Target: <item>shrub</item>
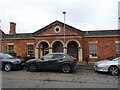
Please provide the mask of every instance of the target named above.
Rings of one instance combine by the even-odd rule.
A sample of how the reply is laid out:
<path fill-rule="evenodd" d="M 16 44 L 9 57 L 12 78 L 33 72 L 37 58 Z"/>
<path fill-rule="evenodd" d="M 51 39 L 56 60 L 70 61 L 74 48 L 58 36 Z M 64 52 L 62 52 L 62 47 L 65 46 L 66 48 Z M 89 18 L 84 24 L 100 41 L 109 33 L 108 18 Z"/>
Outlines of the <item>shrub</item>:
<path fill-rule="evenodd" d="M 10 55 L 12 56 L 16 56 L 16 53 L 14 51 L 10 51 L 6 53 Z"/>

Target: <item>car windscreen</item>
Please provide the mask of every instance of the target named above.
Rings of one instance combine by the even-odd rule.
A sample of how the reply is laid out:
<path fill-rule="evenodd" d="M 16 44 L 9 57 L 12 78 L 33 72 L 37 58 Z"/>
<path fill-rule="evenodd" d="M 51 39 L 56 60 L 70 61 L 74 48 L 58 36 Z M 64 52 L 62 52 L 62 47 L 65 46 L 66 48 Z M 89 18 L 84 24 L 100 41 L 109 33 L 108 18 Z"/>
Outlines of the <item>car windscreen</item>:
<path fill-rule="evenodd" d="M 120 61 L 120 57 L 118 57 L 112 60 L 113 61 Z"/>
<path fill-rule="evenodd" d="M 53 56 L 52 54 L 48 54 L 44 56 L 43 55 L 43 59 L 46 61 L 51 60 Z"/>
<path fill-rule="evenodd" d="M 53 58 L 52 56 L 53 59 L 62 58 L 65 56 L 61 54 L 53 54 Z"/>
<path fill-rule="evenodd" d="M 69 57 L 71 58 L 75 58 L 74 57 L 68 54 L 65 55 Z"/>
<path fill-rule="evenodd" d="M 8 54 L 2 54 L 0 57 L 3 57 L 1 58 L 5 59 L 14 58 Z"/>

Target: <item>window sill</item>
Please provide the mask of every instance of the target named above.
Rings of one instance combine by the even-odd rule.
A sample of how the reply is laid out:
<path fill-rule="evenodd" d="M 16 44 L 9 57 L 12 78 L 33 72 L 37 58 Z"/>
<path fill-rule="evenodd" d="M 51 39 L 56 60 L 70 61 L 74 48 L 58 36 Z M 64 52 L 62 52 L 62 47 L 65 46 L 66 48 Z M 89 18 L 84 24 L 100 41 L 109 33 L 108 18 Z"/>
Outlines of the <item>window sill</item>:
<path fill-rule="evenodd" d="M 98 57 L 88 57 L 91 59 L 98 59 Z"/>

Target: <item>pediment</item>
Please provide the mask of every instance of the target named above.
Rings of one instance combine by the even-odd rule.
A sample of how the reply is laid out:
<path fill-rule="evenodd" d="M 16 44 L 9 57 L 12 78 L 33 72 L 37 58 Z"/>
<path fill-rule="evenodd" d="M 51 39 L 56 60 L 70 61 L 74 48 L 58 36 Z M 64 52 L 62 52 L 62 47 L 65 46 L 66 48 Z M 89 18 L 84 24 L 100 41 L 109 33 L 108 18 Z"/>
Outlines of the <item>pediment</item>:
<path fill-rule="evenodd" d="M 64 23 L 63 23 L 59 21 L 56 21 L 46 26 L 41 29 L 40 29 L 37 31 L 33 33 L 38 36 L 49 35 L 65 35 L 63 34 L 70 35 L 82 35 L 82 31 L 73 27 L 69 25 L 65 24 L 65 29 L 64 27 Z"/>

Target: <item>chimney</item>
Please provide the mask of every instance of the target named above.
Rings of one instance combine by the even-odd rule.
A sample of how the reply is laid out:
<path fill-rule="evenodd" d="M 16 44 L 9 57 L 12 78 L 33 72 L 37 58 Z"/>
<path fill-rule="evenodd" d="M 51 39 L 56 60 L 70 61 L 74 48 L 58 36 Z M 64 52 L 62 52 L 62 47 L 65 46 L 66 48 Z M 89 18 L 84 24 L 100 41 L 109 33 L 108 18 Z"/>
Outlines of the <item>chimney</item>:
<path fill-rule="evenodd" d="M 10 29 L 9 34 L 16 34 L 16 23 L 12 22 L 10 22 Z"/>

